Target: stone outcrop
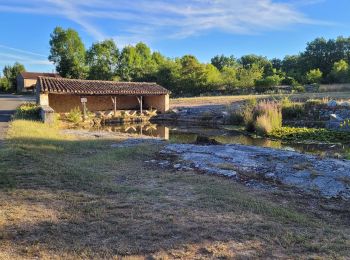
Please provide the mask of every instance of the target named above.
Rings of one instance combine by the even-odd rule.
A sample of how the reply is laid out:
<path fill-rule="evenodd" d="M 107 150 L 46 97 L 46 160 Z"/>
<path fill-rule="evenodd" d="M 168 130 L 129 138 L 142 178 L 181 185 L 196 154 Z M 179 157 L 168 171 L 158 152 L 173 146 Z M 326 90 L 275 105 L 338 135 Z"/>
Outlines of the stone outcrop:
<path fill-rule="evenodd" d="M 243 181 L 247 184 L 266 185 L 271 185 L 270 187 L 281 185 L 299 189 L 307 193 L 320 195 L 325 198 L 341 198 L 346 200 L 350 199 L 350 161 L 333 159 L 322 159 L 318 157 L 290 151 L 250 146 L 238 145 L 226 145 L 204 146 L 185 144 L 170 144 L 165 146 L 161 153 L 165 157 L 172 158 L 177 155 L 176 169 L 195 169 L 202 172 L 232 178 L 238 181 Z"/>

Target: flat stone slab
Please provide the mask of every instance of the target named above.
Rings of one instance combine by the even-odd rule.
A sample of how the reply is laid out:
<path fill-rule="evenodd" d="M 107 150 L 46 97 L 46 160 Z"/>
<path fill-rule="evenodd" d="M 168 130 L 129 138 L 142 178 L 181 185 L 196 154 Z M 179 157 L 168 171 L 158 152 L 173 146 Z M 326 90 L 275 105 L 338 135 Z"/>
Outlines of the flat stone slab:
<path fill-rule="evenodd" d="M 178 156 L 181 162 L 181 167 L 192 167 L 209 174 L 219 175 L 234 178 L 238 180 L 249 180 L 263 184 L 273 183 L 292 187 L 300 189 L 307 193 L 316 194 L 326 198 L 341 198 L 346 200 L 350 199 L 350 161 L 346 160 L 330 159 L 323 159 L 316 156 L 304 154 L 296 152 L 261 147 L 249 146 L 234 144 L 226 145 L 204 146 L 185 144 L 167 144 L 160 153 L 166 156 Z"/>

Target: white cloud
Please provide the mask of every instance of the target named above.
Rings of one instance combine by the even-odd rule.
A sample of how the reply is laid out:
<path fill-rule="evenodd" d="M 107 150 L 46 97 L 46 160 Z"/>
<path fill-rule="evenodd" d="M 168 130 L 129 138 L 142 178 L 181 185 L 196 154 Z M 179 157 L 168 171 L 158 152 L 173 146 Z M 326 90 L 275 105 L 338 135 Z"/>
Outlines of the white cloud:
<path fill-rule="evenodd" d="M 4 66 L 5 65 L 10 65 L 14 63 L 14 62 L 18 62 L 23 64 L 26 66 L 25 67 L 33 65 L 37 65 L 52 69 L 53 68 L 53 64 L 47 59 L 47 55 L 42 54 L 28 50 L 26 50 L 15 48 L 8 46 L 0 44 L 0 65 Z"/>
<path fill-rule="evenodd" d="M 15 0 L 10 3 L 4 0 L 0 0 L 0 12 L 20 12 L 62 16 L 76 23 L 97 40 L 109 37 L 115 38 L 118 43 L 126 44 L 141 41 L 149 41 L 153 39 L 176 38 L 183 38 L 205 33 L 214 30 L 234 34 L 254 34 L 269 30 L 279 30 L 297 24 L 327 24 L 310 18 L 297 9 L 301 2 L 297 0 L 286 2 L 271 0 L 163 0 L 120 0 L 116 1 L 98 0 L 34 0 L 30 1 L 20 0 Z M 308 4 L 319 3 L 321 0 L 307 0 Z M 102 31 L 100 27 L 109 28 L 108 32 Z"/>

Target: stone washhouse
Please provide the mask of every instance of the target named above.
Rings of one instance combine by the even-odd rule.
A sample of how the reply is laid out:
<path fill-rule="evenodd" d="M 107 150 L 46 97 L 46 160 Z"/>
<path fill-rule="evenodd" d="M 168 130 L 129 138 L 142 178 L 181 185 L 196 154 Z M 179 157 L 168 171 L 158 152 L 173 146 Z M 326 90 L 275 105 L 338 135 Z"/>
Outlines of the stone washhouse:
<path fill-rule="evenodd" d="M 87 80 L 46 77 L 39 77 L 36 86 L 36 98 L 37 104 L 41 106 L 42 110 L 41 115 L 44 122 L 49 121 L 50 115 L 55 112 L 60 114 L 69 112 L 74 108 L 78 107 L 83 111 L 85 105 L 88 111 L 96 113 L 104 113 L 115 116 L 117 111 L 133 111 L 133 113 L 143 114 L 149 110 L 157 111 L 157 113 L 163 113 L 169 110 L 169 97 L 170 91 L 155 83 L 137 82 L 121 82 L 109 81 Z"/>

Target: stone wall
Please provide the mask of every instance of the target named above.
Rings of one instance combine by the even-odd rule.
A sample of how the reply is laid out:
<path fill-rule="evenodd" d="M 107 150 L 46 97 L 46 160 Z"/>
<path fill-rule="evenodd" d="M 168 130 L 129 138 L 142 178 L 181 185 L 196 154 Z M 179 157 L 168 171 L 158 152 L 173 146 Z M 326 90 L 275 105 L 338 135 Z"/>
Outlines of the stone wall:
<path fill-rule="evenodd" d="M 323 92 L 327 92 L 342 91 L 350 91 L 350 85 L 349 83 L 346 83 L 342 84 L 321 84 L 319 88 L 319 91 Z"/>
<path fill-rule="evenodd" d="M 40 115 L 41 119 L 44 123 L 48 123 L 50 124 L 54 123 L 55 119 L 55 117 L 54 110 L 50 107 L 46 105 L 42 105 L 44 106 L 41 106 Z"/>

